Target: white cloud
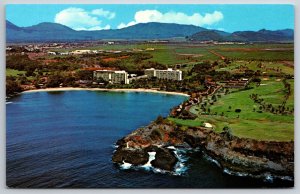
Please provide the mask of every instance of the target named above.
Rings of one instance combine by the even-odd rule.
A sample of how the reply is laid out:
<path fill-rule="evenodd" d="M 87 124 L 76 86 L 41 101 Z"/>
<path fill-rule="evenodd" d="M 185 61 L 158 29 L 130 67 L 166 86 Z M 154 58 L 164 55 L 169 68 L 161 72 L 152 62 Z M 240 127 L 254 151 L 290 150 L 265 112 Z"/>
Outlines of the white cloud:
<path fill-rule="evenodd" d="M 223 28 L 217 28 L 217 30 L 222 31 L 227 31 Z"/>
<path fill-rule="evenodd" d="M 224 17 L 222 13 L 218 11 L 214 11 L 213 13 L 206 13 L 203 15 L 196 13 L 189 15 L 186 14 L 181 12 L 171 12 L 163 13 L 159 11 L 155 10 L 143 10 L 135 13 L 134 21 L 132 21 L 126 24 L 124 23 L 119 24 L 118 28 L 122 28 L 134 25 L 134 24 L 141 23 L 156 22 L 167 23 L 188 24 L 199 26 L 210 25 L 212 25 L 222 20 Z"/>
<path fill-rule="evenodd" d="M 65 25 L 73 29 L 78 30 L 95 30 L 110 29 L 110 25 L 107 25 L 103 27 L 101 27 L 102 21 L 100 18 L 101 17 L 109 19 L 113 19 L 115 17 L 115 13 L 101 9 L 97 9 L 93 10 L 90 12 L 85 10 L 81 8 L 70 7 L 70 8 L 65 9 L 56 14 L 54 21 L 61 24 Z"/>
<path fill-rule="evenodd" d="M 89 31 L 100 30 L 106 30 L 111 29 L 111 26 L 109 25 L 107 25 L 103 27 L 97 26 L 89 28 L 83 28 L 85 27 L 80 28 L 76 28 L 76 30 L 80 31 L 81 30 Z"/>
<path fill-rule="evenodd" d="M 99 16 L 102 16 L 108 19 L 112 19 L 115 18 L 116 14 L 114 12 L 106 11 L 108 10 L 98 9 L 94 9 L 96 10 L 92 10 L 91 13 L 91 14 Z"/>
<path fill-rule="evenodd" d="M 137 24 L 135 21 L 133 21 L 131 22 L 127 23 L 129 24 L 121 23 L 116 27 L 119 29 L 131 26 Z"/>

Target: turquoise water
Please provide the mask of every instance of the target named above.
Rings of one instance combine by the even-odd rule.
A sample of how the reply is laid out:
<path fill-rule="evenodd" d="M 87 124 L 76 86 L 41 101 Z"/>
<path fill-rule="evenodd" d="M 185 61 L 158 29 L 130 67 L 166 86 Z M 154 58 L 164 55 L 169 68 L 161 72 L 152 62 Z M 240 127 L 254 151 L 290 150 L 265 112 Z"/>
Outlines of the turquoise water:
<path fill-rule="evenodd" d="M 285 183 L 273 181 L 266 181 L 243 177 L 230 176 L 223 173 L 221 169 L 215 164 L 206 159 L 201 152 L 193 152 L 187 151 L 182 153 L 186 159 L 184 163 L 186 171 L 182 176 L 177 176 L 167 173 L 158 173 L 141 169 L 122 169 L 117 165 L 112 163 L 111 158 L 115 148 L 115 142 L 137 128 L 147 125 L 159 115 L 167 116 L 171 108 L 181 103 L 186 97 L 172 95 L 134 92 L 126 93 L 83 91 L 66 91 L 64 92 L 46 92 L 26 93 L 14 98 L 6 105 L 7 123 L 7 140 L 6 144 L 7 168 L 7 186 L 11 187 L 26 188 L 68 187 L 77 188 L 81 187 L 86 188 L 128 187 L 141 188 L 159 188 L 194 187 L 198 188 L 245 187 L 285 186 Z"/>

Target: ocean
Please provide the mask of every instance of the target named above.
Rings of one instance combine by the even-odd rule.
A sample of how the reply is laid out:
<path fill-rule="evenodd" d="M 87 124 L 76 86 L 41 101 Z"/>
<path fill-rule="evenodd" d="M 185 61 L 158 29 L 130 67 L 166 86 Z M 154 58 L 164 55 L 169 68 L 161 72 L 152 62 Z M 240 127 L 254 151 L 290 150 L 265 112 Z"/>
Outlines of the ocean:
<path fill-rule="evenodd" d="M 148 166 L 138 167 L 119 166 L 111 161 L 112 155 L 115 149 L 115 142 L 137 128 L 148 125 L 152 121 L 156 119 L 158 115 L 167 116 L 171 108 L 183 102 L 187 97 L 167 94 L 128 92 L 68 91 L 61 91 L 57 92 L 42 92 L 24 93 L 10 100 L 6 105 L 6 178 L 8 187 L 19 188 L 243 188 L 266 187 L 281 187 L 292 186 L 293 182 L 272 177 L 258 178 L 241 175 L 233 175 L 221 169 L 218 164 L 205 155 L 201 150 L 176 150 L 180 159 L 180 164 L 175 173 L 165 172 Z"/>

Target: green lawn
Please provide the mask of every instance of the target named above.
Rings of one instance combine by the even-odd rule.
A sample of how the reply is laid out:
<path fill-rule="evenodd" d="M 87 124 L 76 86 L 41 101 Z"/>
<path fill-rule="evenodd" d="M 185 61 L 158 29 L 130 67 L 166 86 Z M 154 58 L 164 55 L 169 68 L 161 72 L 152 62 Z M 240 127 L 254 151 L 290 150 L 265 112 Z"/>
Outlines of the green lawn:
<path fill-rule="evenodd" d="M 148 51 L 146 52 L 150 54 L 154 57 L 150 59 L 149 60 L 149 61 L 153 61 L 167 65 L 179 64 L 182 63 L 189 62 L 189 60 L 178 57 L 175 52 L 173 48 L 171 47 L 166 46 L 161 48 L 160 48 L 154 51 Z"/>
<path fill-rule="evenodd" d="M 199 120 L 200 119 L 190 120 L 186 120 L 175 118 L 169 117 L 168 119 L 176 123 L 176 124 L 185 126 L 194 127 L 202 126 L 203 125 L 203 121 Z"/>
<path fill-rule="evenodd" d="M 20 71 L 12 69 L 7 68 L 6 71 L 6 76 L 18 76 L 18 74 L 24 74 L 27 72 L 25 71 Z"/>
<path fill-rule="evenodd" d="M 274 80 L 268 80 L 262 81 L 262 85 L 249 90 L 247 90 L 231 93 L 227 95 L 223 95 L 213 105 L 209 105 L 211 115 L 200 115 L 201 110 L 199 106 L 194 106 L 189 110 L 193 113 L 199 116 L 196 120 L 183 120 L 185 121 L 175 120 L 174 122 L 189 126 L 194 126 L 198 123 L 205 122 L 211 123 L 216 131 L 221 132 L 224 126 L 229 126 L 232 130 L 233 134 L 240 137 L 245 137 L 263 140 L 289 141 L 294 139 L 294 115 L 282 115 L 266 112 L 258 113 L 259 105 L 249 98 L 249 95 L 253 93 L 259 94 L 267 103 L 271 103 L 276 106 L 281 104 L 284 97 L 283 82 Z M 290 108 L 294 107 L 293 91 L 287 102 L 287 106 Z M 241 113 L 236 113 L 234 109 L 241 109 Z M 293 80 L 289 80 L 292 86 L 292 92 L 293 90 Z M 252 109 L 255 108 L 255 113 Z M 223 111 L 224 116 L 221 116 Z M 217 113 L 217 116 L 212 114 Z"/>
<path fill-rule="evenodd" d="M 219 53 L 222 55 L 231 59 L 242 60 L 259 60 L 268 61 L 287 60 L 293 60 L 294 58 L 294 50 L 280 51 L 270 51 L 266 50 L 248 51 L 233 51 L 221 50 L 217 50 L 215 51 Z"/>
<path fill-rule="evenodd" d="M 292 61 L 294 60 L 294 44 L 250 44 L 248 45 L 211 45 L 185 46 L 177 47 L 175 51 L 182 54 L 201 54 L 202 56 L 198 58 L 205 60 L 219 60 L 219 57 L 209 52 L 210 51 L 214 51 L 230 59 L 235 60 L 243 60 L 266 61 L 281 61 L 285 60 Z"/>
<path fill-rule="evenodd" d="M 293 75 L 294 73 L 294 68 L 286 66 L 283 62 L 277 61 L 274 62 L 270 61 L 271 62 L 265 61 L 254 61 L 238 60 L 236 61 L 232 61 L 227 67 L 219 68 L 217 67 L 216 71 L 228 71 L 232 73 L 240 73 L 239 70 L 239 66 L 245 66 L 251 70 L 255 71 L 260 70 L 262 73 L 265 72 L 269 74 L 278 74 L 280 73 L 276 71 L 278 67 L 280 70 L 281 68 L 281 73 L 283 73 Z M 259 69 L 258 64 L 262 64 L 265 68 L 260 68 Z M 273 67 L 274 69 L 274 70 L 272 69 Z"/>
<path fill-rule="evenodd" d="M 291 85 L 291 92 L 293 95 L 290 95 L 286 103 L 286 106 L 290 107 L 294 107 L 294 84 L 294 80 L 290 80 L 288 81 Z"/>

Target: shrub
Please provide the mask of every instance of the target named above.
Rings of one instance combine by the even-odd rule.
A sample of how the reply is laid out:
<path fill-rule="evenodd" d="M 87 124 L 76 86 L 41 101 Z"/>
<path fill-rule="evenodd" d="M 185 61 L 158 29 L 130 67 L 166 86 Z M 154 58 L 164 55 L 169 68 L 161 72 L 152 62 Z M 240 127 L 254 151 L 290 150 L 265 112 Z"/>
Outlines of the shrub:
<path fill-rule="evenodd" d="M 235 109 L 236 114 L 237 113 L 240 113 L 241 111 L 241 109 Z"/>

